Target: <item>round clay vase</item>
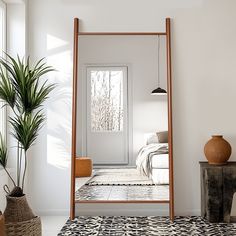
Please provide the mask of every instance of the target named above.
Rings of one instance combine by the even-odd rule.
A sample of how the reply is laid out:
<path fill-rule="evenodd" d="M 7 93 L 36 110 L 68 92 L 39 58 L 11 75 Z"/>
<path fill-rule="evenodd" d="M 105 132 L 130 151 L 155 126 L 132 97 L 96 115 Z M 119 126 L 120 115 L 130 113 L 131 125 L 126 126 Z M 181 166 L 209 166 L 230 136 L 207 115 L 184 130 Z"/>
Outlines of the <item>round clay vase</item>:
<path fill-rule="evenodd" d="M 226 164 L 231 154 L 231 146 L 223 137 L 223 135 L 212 135 L 212 138 L 205 144 L 204 148 L 204 152 L 209 164 L 218 165 Z"/>

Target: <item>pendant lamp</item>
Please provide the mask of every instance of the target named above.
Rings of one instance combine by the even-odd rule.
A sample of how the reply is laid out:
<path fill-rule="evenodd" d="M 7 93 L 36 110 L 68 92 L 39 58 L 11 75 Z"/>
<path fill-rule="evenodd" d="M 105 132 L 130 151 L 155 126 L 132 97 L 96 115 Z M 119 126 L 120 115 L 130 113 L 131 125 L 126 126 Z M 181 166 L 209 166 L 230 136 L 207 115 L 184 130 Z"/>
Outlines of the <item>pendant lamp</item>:
<path fill-rule="evenodd" d="M 164 89 L 160 87 L 159 88 L 160 84 L 160 37 L 158 34 L 158 75 L 157 73 L 158 80 L 158 87 L 151 92 L 151 95 L 167 95 L 167 91 Z"/>

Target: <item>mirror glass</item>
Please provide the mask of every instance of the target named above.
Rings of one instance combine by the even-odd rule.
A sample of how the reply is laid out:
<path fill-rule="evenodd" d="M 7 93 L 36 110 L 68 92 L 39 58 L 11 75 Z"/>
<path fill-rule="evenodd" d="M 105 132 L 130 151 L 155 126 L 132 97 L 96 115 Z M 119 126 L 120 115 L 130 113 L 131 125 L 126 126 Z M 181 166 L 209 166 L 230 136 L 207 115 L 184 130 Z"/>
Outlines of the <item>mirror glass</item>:
<path fill-rule="evenodd" d="M 168 149 L 168 118 L 167 95 L 153 96 L 152 91 L 158 87 L 167 90 L 166 59 L 166 36 L 148 36 L 79 36 L 79 69 L 78 92 L 77 123 L 77 157 L 76 164 L 76 202 L 99 202 L 103 201 L 120 202 L 152 202 L 169 203 L 169 172 Z"/>

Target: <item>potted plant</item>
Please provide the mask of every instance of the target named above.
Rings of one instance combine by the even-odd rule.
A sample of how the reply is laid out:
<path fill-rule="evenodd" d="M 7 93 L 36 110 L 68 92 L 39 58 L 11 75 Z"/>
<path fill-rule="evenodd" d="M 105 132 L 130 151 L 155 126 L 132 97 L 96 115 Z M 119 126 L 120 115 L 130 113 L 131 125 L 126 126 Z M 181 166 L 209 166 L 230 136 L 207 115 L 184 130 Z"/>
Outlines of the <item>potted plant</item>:
<path fill-rule="evenodd" d="M 42 80 L 42 76 L 54 70 L 52 67 L 48 66 L 44 63 L 44 59 L 39 60 L 34 66 L 31 66 L 29 58 L 25 61 L 24 59 L 20 59 L 19 56 L 15 59 L 9 55 L 7 55 L 7 59 L 0 58 L 0 99 L 4 101 L 5 105 L 9 107 L 11 111 L 8 120 L 10 126 L 11 134 L 16 141 L 16 156 L 10 158 L 15 158 L 16 164 L 16 174 L 15 179 L 7 169 L 8 153 L 6 142 L 0 133 L 0 164 L 8 175 L 13 187 L 6 185 L 5 184 L 4 189 L 7 194 L 7 205 L 4 214 L 6 224 L 6 228 L 8 235 L 41 235 L 41 225 L 40 218 L 34 215 L 27 202 L 24 190 L 28 159 L 28 151 L 35 142 L 39 131 L 43 124 L 45 117 L 42 108 L 43 103 L 47 99 L 49 94 L 53 89 L 55 85 L 48 85 L 47 80 L 43 82 Z"/>

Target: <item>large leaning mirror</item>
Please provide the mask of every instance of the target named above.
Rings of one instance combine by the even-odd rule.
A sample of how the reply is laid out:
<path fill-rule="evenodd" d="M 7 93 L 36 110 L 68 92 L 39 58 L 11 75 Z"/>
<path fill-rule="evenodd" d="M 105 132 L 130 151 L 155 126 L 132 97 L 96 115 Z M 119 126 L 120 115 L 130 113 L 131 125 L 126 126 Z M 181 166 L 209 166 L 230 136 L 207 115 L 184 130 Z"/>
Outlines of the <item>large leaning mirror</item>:
<path fill-rule="evenodd" d="M 173 194 L 172 121 L 171 96 L 170 30 L 170 19 L 166 19 L 166 32 L 142 33 L 85 33 L 79 32 L 79 21 L 75 18 L 74 61 L 73 104 L 72 121 L 72 163 L 71 196 L 71 219 L 76 215 L 75 207 L 93 203 L 100 204 L 108 203 L 119 204 L 125 203 L 136 204 L 159 204 L 168 205 L 171 219 L 174 217 Z"/>

